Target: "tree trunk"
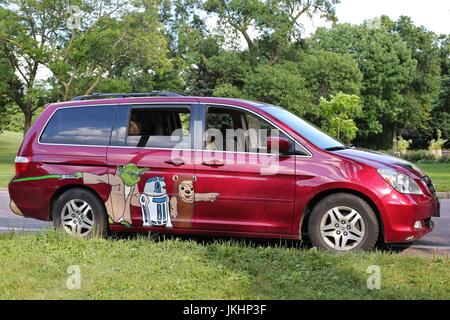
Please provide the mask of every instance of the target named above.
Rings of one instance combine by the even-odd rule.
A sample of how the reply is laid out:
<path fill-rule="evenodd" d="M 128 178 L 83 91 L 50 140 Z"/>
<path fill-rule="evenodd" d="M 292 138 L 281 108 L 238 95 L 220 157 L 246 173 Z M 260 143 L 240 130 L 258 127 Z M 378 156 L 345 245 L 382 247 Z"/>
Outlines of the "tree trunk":
<path fill-rule="evenodd" d="M 394 126 L 393 135 L 392 146 L 393 154 L 396 155 L 397 155 L 398 151 L 397 138 L 397 128 L 395 124 Z"/>
<path fill-rule="evenodd" d="M 27 110 L 29 109 L 25 110 L 24 111 L 24 138 L 25 136 L 29 130 L 31 126 L 32 122 L 32 114 L 31 110 Z"/>

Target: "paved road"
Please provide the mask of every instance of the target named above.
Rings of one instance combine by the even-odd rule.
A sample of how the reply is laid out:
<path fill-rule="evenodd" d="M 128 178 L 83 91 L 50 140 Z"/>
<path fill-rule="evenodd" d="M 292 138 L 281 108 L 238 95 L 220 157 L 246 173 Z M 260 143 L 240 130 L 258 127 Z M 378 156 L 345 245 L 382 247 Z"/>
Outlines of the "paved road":
<path fill-rule="evenodd" d="M 9 196 L 7 191 L 0 190 L 0 232 L 13 231 L 38 231 L 46 229 L 51 227 L 51 223 L 43 221 L 32 219 L 28 219 L 14 215 L 11 211 L 9 207 Z"/>
<path fill-rule="evenodd" d="M 395 248 L 401 249 L 402 253 L 416 255 L 429 254 L 434 252 L 439 254 L 450 255 L 450 199 L 441 200 L 441 218 L 433 218 L 435 225 L 435 229 L 423 238 L 417 241 L 411 246 L 395 246 Z M 47 222 L 39 221 L 32 219 L 28 219 L 17 216 L 11 213 L 9 206 L 9 197 L 7 191 L 0 191 L 0 232 L 13 231 L 37 231 L 44 230 L 51 227 L 51 223 Z"/>

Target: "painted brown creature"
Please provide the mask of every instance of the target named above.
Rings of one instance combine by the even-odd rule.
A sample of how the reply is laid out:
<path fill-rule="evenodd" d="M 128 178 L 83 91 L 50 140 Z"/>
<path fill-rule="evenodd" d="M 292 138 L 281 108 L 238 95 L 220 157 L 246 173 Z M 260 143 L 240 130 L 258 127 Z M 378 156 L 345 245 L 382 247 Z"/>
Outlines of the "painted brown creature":
<path fill-rule="evenodd" d="M 194 189 L 193 181 L 191 176 L 186 177 L 175 175 L 173 178 L 174 184 L 173 195 L 170 201 L 170 210 L 173 226 L 176 228 L 191 228 L 194 209 L 194 202 L 201 201 L 215 201 L 219 195 L 218 193 L 196 193 Z"/>

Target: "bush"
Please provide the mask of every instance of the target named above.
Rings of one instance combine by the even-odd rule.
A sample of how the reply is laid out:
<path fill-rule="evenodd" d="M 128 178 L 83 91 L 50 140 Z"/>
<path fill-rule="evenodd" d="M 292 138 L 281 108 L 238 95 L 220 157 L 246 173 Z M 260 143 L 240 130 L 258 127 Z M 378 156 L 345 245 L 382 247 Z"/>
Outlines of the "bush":
<path fill-rule="evenodd" d="M 403 159 L 411 162 L 420 163 L 450 163 L 450 156 L 443 156 L 439 158 L 438 158 L 426 150 L 410 150 L 405 155 L 401 155 Z"/>
<path fill-rule="evenodd" d="M 403 155 L 399 156 L 395 154 L 394 153 L 392 149 L 388 149 L 390 150 L 382 150 L 378 151 L 380 152 L 401 158 L 407 161 L 415 163 L 428 163 L 432 164 L 437 163 L 450 163 L 450 155 L 444 155 L 440 158 L 438 158 L 432 154 L 431 154 L 429 150 L 409 150 Z"/>

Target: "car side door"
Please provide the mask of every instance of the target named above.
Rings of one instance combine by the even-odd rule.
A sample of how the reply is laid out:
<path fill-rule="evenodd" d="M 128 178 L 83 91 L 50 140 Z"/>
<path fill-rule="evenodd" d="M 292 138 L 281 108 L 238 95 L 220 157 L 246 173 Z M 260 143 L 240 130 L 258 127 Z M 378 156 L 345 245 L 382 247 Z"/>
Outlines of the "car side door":
<path fill-rule="evenodd" d="M 153 229 L 188 229 L 192 227 L 193 204 L 186 204 L 179 199 L 179 190 L 181 184 L 187 188 L 192 185 L 194 176 L 194 163 L 188 159 L 193 158 L 192 152 L 190 131 L 194 120 L 191 103 L 158 104 L 143 104 L 132 105 L 119 105 L 111 137 L 111 142 L 107 153 L 108 171 L 113 180 L 111 194 L 114 217 L 114 224 Z"/>
<path fill-rule="evenodd" d="M 196 202 L 194 219 L 196 227 L 207 230 L 234 232 L 285 234 L 290 232 L 294 209 L 295 181 L 295 156 L 288 154 L 271 154 L 266 148 L 267 137 L 271 135 L 273 131 L 283 135 L 275 126 L 255 112 L 237 107 L 214 105 L 206 105 L 202 107 L 203 117 L 204 142 L 202 146 L 201 158 L 196 160 L 195 171 L 196 178 L 195 193 L 201 195 L 201 200 Z"/>

